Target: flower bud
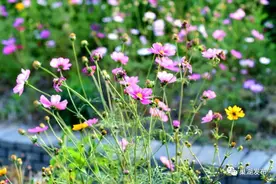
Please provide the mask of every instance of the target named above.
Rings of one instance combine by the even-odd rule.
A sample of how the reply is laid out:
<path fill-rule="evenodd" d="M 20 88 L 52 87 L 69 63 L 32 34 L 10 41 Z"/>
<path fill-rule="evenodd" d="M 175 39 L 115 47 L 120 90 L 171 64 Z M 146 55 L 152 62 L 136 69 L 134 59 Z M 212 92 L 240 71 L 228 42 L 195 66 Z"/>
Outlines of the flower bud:
<path fill-rule="evenodd" d="M 193 43 L 195 46 L 199 45 L 199 39 L 197 38 L 196 37 L 193 41 Z"/>
<path fill-rule="evenodd" d="M 129 37 L 128 34 L 124 33 L 126 34 L 123 34 L 121 38 L 124 43 L 128 42 L 129 41 Z"/>
<path fill-rule="evenodd" d="M 72 41 L 76 40 L 76 34 L 75 33 L 71 33 L 69 36 L 70 40 Z"/>
<path fill-rule="evenodd" d="M 21 129 L 18 129 L 18 133 L 21 135 L 25 135 L 26 134 L 25 130 Z"/>
<path fill-rule="evenodd" d="M 82 56 L 82 62 L 85 63 L 83 64 L 88 63 L 89 60 L 88 59 L 86 56 Z"/>
<path fill-rule="evenodd" d="M 129 173 L 129 170 L 125 170 L 122 172 L 126 175 L 130 174 Z"/>
<path fill-rule="evenodd" d="M 50 120 L 49 116 L 45 116 L 44 119 L 45 121 L 49 122 Z"/>
<path fill-rule="evenodd" d="M 234 142 L 231 142 L 230 147 L 234 148 L 236 146 L 236 142 L 232 141 Z"/>
<path fill-rule="evenodd" d="M 253 137 L 249 134 L 247 134 L 245 138 L 246 141 L 250 141 L 252 138 Z"/>
<path fill-rule="evenodd" d="M 249 167 L 250 165 L 250 163 L 246 163 L 245 166 L 245 167 Z"/>
<path fill-rule="evenodd" d="M 23 163 L 21 158 L 18 158 L 17 161 L 18 165 L 22 165 Z"/>
<path fill-rule="evenodd" d="M 185 141 L 185 144 L 187 148 L 190 148 L 192 146 L 191 143 L 190 143 L 187 141 Z"/>
<path fill-rule="evenodd" d="M 153 88 L 155 86 L 155 82 L 147 79 L 146 82 L 146 87 L 149 88 Z"/>
<path fill-rule="evenodd" d="M 35 107 L 37 107 L 41 105 L 42 104 L 38 101 L 36 99 L 33 103 Z"/>
<path fill-rule="evenodd" d="M 39 69 L 41 67 L 41 63 L 39 61 L 35 60 L 35 62 L 34 60 L 32 65 L 35 69 Z"/>
<path fill-rule="evenodd" d="M 43 127 L 44 129 L 45 125 L 44 123 L 40 123 L 39 125 L 42 129 Z"/>
<path fill-rule="evenodd" d="M 178 34 L 173 34 L 172 39 L 177 42 L 178 40 L 179 42 L 179 38 Z"/>
<path fill-rule="evenodd" d="M 107 133 L 107 131 L 106 130 L 102 130 L 101 133 L 104 137 Z"/>
<path fill-rule="evenodd" d="M 107 72 L 106 70 L 102 70 L 102 72 L 101 73 L 104 79 L 104 80 L 109 81 L 110 80 L 110 76 Z"/>
<path fill-rule="evenodd" d="M 17 159 L 17 156 L 13 154 L 12 156 L 11 154 L 11 159 L 14 163 Z"/>
<path fill-rule="evenodd" d="M 38 138 L 37 137 L 36 135 L 35 135 L 31 137 L 31 140 L 33 144 L 37 143 Z"/>
<path fill-rule="evenodd" d="M 241 144 L 238 148 L 238 151 L 242 151 L 243 150 L 243 146 Z"/>
<path fill-rule="evenodd" d="M 270 163 L 271 164 L 275 163 L 274 162 L 271 158 Z"/>
<path fill-rule="evenodd" d="M 81 46 L 84 47 L 88 46 L 88 41 L 86 40 L 82 40 L 81 42 Z"/>

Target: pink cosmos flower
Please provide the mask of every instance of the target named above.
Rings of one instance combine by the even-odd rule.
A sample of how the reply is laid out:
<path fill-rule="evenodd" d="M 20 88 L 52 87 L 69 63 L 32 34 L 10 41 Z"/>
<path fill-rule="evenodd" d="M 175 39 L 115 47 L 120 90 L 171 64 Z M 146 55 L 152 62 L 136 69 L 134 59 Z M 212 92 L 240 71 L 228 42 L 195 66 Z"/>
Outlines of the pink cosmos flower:
<path fill-rule="evenodd" d="M 202 56 L 209 59 L 212 59 L 216 57 L 222 52 L 224 52 L 220 49 L 211 48 L 207 49 L 207 50 L 202 52 Z"/>
<path fill-rule="evenodd" d="M 259 93 L 263 91 L 264 89 L 263 85 L 259 84 L 255 84 L 257 83 L 253 84 L 250 86 L 250 90 L 255 93 Z"/>
<path fill-rule="evenodd" d="M 60 87 L 62 84 L 66 79 L 67 78 L 61 77 L 59 78 L 54 78 L 53 81 L 53 86 L 56 92 L 62 92 L 61 88 Z"/>
<path fill-rule="evenodd" d="M 269 1 L 267 0 L 260 0 L 260 3 L 264 5 L 268 5 L 269 3 Z"/>
<path fill-rule="evenodd" d="M 227 70 L 227 66 L 221 63 L 220 62 L 219 67 L 220 69 L 224 71 Z"/>
<path fill-rule="evenodd" d="M 70 59 L 59 57 L 61 58 L 53 58 L 50 63 L 50 66 L 54 68 L 58 68 L 57 69 L 58 72 L 62 70 L 69 70 L 72 65 L 69 60 Z"/>
<path fill-rule="evenodd" d="M 157 104 L 159 108 L 160 109 L 166 112 L 170 112 L 171 110 L 165 103 L 159 100 L 158 99 L 158 103 Z"/>
<path fill-rule="evenodd" d="M 136 85 L 134 86 L 130 86 L 126 88 L 126 92 L 133 98 L 140 101 L 142 104 L 146 105 L 151 103 L 152 93 L 152 89 L 148 88 L 140 88 L 140 87 Z"/>
<path fill-rule="evenodd" d="M 246 89 L 250 88 L 251 85 L 255 84 L 255 80 L 251 79 L 244 81 L 243 87 Z"/>
<path fill-rule="evenodd" d="M 28 130 L 29 133 L 40 133 L 46 131 L 48 128 L 48 126 L 44 126 L 44 127 L 37 126 L 37 127 L 29 129 Z"/>
<path fill-rule="evenodd" d="M 96 66 L 87 66 L 89 67 L 85 67 L 82 69 L 82 73 L 86 74 L 87 76 L 91 76 L 95 73 L 96 69 Z"/>
<path fill-rule="evenodd" d="M 165 23 L 163 19 L 159 19 L 153 22 L 153 31 L 155 36 L 162 36 L 164 35 Z"/>
<path fill-rule="evenodd" d="M 66 101 L 68 100 L 65 100 L 61 102 L 60 103 L 61 97 L 60 95 L 52 95 L 50 101 L 43 95 L 41 95 L 40 98 L 40 102 L 44 107 L 49 109 L 54 108 L 58 109 L 59 110 L 65 110 L 68 102 Z"/>
<path fill-rule="evenodd" d="M 173 46 L 169 44 L 165 44 L 164 46 L 160 43 L 154 43 L 150 49 L 149 50 L 151 53 L 156 54 L 162 56 L 171 56 L 175 55 L 176 51 L 174 47 Z"/>
<path fill-rule="evenodd" d="M 253 36 L 259 40 L 264 40 L 264 35 L 260 33 L 256 30 L 252 30 L 251 33 Z"/>
<path fill-rule="evenodd" d="M 138 85 L 136 84 L 140 81 L 139 80 L 137 76 L 128 77 L 130 76 L 124 76 L 123 80 L 119 82 L 121 84 L 127 86 L 133 86 Z"/>
<path fill-rule="evenodd" d="M 49 30 L 45 29 L 44 31 L 43 29 L 40 33 L 40 38 L 42 39 L 46 39 L 50 37 L 51 33 Z"/>
<path fill-rule="evenodd" d="M 160 160 L 166 167 L 172 171 L 174 171 L 174 166 L 172 162 L 173 161 L 168 160 L 168 158 L 164 156 L 162 156 L 161 155 Z"/>
<path fill-rule="evenodd" d="M 7 10 L 6 12 L 6 7 L 2 5 L 0 5 L 0 15 L 4 17 L 7 17 L 8 15 Z"/>
<path fill-rule="evenodd" d="M 176 120 L 174 120 L 173 123 L 173 127 L 175 128 L 179 128 L 180 126 L 180 121 Z"/>
<path fill-rule="evenodd" d="M 169 73 L 168 73 L 165 71 L 161 72 L 158 72 L 157 76 L 158 78 L 161 82 L 162 83 L 172 83 L 176 82 L 176 78 L 173 74 Z"/>
<path fill-rule="evenodd" d="M 231 23 L 231 20 L 229 19 L 224 19 L 223 22 L 223 24 L 227 25 Z"/>
<path fill-rule="evenodd" d="M 129 143 L 125 138 L 122 138 L 121 142 L 120 140 L 119 143 L 120 145 L 122 150 L 125 151 L 127 146 Z"/>
<path fill-rule="evenodd" d="M 152 117 L 156 117 L 160 119 L 161 121 L 166 122 L 168 121 L 168 117 L 165 112 L 161 110 L 158 108 L 150 108 L 150 110 L 149 111 Z"/>
<path fill-rule="evenodd" d="M 220 41 L 222 41 L 226 35 L 226 33 L 222 30 L 215 30 L 212 35 L 214 38 Z"/>
<path fill-rule="evenodd" d="M 249 59 L 243 59 L 245 60 L 240 60 L 239 63 L 241 66 L 246 67 L 253 68 L 255 64 L 255 62 L 253 60 Z"/>
<path fill-rule="evenodd" d="M 196 73 L 189 75 L 188 78 L 190 80 L 196 81 L 200 79 L 201 79 L 201 75 Z"/>
<path fill-rule="evenodd" d="M 118 6 L 119 4 L 118 0 L 108 0 L 108 4 L 114 6 Z"/>
<path fill-rule="evenodd" d="M 150 6 L 157 7 L 158 0 L 148 0 L 148 2 L 152 5 Z"/>
<path fill-rule="evenodd" d="M 20 18 L 16 18 L 13 24 L 13 27 L 18 28 L 16 27 L 22 26 L 20 25 L 24 23 L 24 18 L 18 17 Z"/>
<path fill-rule="evenodd" d="M 94 119 L 90 119 L 85 122 L 89 125 L 87 126 L 91 126 L 97 123 L 98 121 L 98 119 L 96 118 L 92 118 Z"/>
<path fill-rule="evenodd" d="M 2 40 L 2 45 L 3 43 L 4 47 L 2 51 L 4 55 L 8 55 L 14 53 L 17 49 L 17 47 L 15 43 L 16 43 L 16 39 L 12 37 L 12 38 L 7 39 L 9 40 Z"/>
<path fill-rule="evenodd" d="M 155 60 L 155 62 L 159 64 L 162 67 L 166 69 L 170 70 L 174 72 L 178 72 L 179 71 L 178 62 L 173 62 L 170 58 L 166 57 L 157 57 Z"/>
<path fill-rule="evenodd" d="M 231 49 L 233 50 L 230 51 L 233 56 L 238 59 L 241 59 L 242 57 L 242 55 L 239 51 Z"/>
<path fill-rule="evenodd" d="M 200 123 L 207 123 L 212 121 L 213 119 L 213 114 L 212 110 L 209 110 L 208 114 L 204 117 L 202 118 L 202 122 Z"/>
<path fill-rule="evenodd" d="M 129 59 L 127 55 L 126 57 L 122 52 L 114 52 L 111 54 L 111 58 L 116 62 L 119 62 L 123 64 L 124 65 L 126 65 Z"/>
<path fill-rule="evenodd" d="M 212 99 L 216 98 L 216 93 L 214 91 L 210 90 L 207 90 L 203 92 L 202 98 L 205 99 Z"/>
<path fill-rule="evenodd" d="M 187 69 L 191 75 L 192 73 L 192 66 L 188 61 L 187 59 L 186 61 L 186 57 L 184 57 L 181 59 L 181 63 L 183 68 L 184 73 Z"/>
<path fill-rule="evenodd" d="M 16 95 L 17 92 L 19 95 L 20 97 L 23 92 L 24 90 L 24 85 L 25 83 L 28 79 L 30 74 L 30 70 L 26 69 L 28 70 L 21 69 L 21 74 L 18 75 L 16 81 L 17 84 L 16 85 L 13 89 L 13 91 Z"/>
<path fill-rule="evenodd" d="M 240 20 L 244 18 L 246 14 L 245 14 L 244 10 L 240 8 L 241 9 L 239 9 L 235 12 L 234 13 L 230 13 L 229 17 L 233 19 Z"/>

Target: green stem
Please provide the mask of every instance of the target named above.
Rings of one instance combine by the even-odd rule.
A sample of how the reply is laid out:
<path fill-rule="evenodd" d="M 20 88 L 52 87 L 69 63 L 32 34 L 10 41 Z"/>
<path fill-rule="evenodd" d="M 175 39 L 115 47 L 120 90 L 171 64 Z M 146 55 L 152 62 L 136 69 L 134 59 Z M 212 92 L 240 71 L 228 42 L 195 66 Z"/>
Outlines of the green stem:
<path fill-rule="evenodd" d="M 84 96 L 87 100 L 87 96 L 85 91 L 84 88 L 80 73 L 79 68 L 78 60 L 77 57 L 75 48 L 74 41 L 72 41 L 72 46 L 75 60 L 77 72 L 81 87 L 84 94 Z"/>

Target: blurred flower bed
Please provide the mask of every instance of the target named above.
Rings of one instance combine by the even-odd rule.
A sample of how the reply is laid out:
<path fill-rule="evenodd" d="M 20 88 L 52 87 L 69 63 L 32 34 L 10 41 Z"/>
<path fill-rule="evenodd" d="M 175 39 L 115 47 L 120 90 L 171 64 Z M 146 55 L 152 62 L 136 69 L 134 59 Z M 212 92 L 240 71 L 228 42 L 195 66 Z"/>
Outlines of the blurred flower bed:
<path fill-rule="evenodd" d="M 204 87 L 208 86 L 217 93 L 217 98 L 207 105 L 215 111 L 220 111 L 224 107 L 235 104 L 243 108 L 248 115 L 235 126 L 239 127 L 235 133 L 240 134 L 247 132 L 255 133 L 260 130 L 259 137 L 267 136 L 267 132 L 275 133 L 276 127 L 276 117 L 272 114 L 276 111 L 275 100 L 275 73 L 276 65 L 274 61 L 275 55 L 275 45 L 271 40 L 270 34 L 273 33 L 274 24 L 268 17 L 265 7 L 270 5 L 268 0 L 227 0 L 223 1 L 219 0 L 206 1 L 202 0 L 185 1 L 149 0 L 122 1 L 116 0 L 103 1 L 99 0 L 69 0 L 68 2 L 39 0 L 35 2 L 28 0 L 8 0 L 0 4 L 1 33 L 2 49 L 0 69 L 1 75 L 1 111 L 0 115 L 1 119 L 17 119 L 24 118 L 26 122 L 40 119 L 29 102 L 38 98 L 37 94 L 28 89 L 25 96 L 20 98 L 16 95 L 12 95 L 10 89 L 14 82 L 20 68 L 31 68 L 33 60 L 38 60 L 44 65 L 49 65 L 51 58 L 58 57 L 74 58 L 68 35 L 72 32 L 77 34 L 77 41 L 88 40 L 90 50 L 101 52 L 104 57 L 101 61 L 102 67 L 111 71 L 116 65 L 113 60 L 122 57 L 111 53 L 124 50 L 131 60 L 124 68 L 135 76 L 139 74 L 141 82 L 145 82 L 147 78 L 151 78 L 156 74 L 147 72 L 151 65 L 153 58 L 149 49 L 154 42 L 169 43 L 170 47 L 177 48 L 179 55 L 192 59 L 193 70 L 189 76 L 189 87 L 185 92 L 187 105 L 183 107 L 183 113 L 188 115 L 194 107 L 194 102 L 187 97 L 201 94 Z M 51 78 L 38 70 L 36 75 L 30 79 L 32 83 L 36 83 L 40 87 L 46 89 L 52 86 Z M 165 63 L 163 67 L 173 69 L 180 60 L 177 55 L 170 60 L 163 61 L 158 58 L 154 61 L 160 64 Z M 208 48 L 222 49 L 225 54 L 225 60 L 207 64 L 207 60 L 217 54 L 217 50 Z M 70 72 L 71 79 L 67 84 L 80 91 L 82 90 L 75 72 Z M 96 104 L 100 100 L 93 87 L 86 85 L 85 89 Z M 179 102 L 179 91 L 172 86 L 169 97 L 172 102 Z M 84 48 L 76 47 L 77 57 L 87 56 L 91 60 Z M 70 116 L 66 119 L 68 124 L 74 124 L 75 118 Z M 203 58 L 198 50 L 208 50 L 207 54 Z M 221 122 L 225 129 L 229 129 L 229 124 Z M 68 98 L 67 94 L 62 92 L 63 98 Z M 201 115 L 198 115 L 195 119 L 200 119 Z M 84 81 L 90 80 L 84 77 Z M 201 114 L 207 114 L 206 110 Z M 92 113 L 87 110 L 87 114 Z"/>

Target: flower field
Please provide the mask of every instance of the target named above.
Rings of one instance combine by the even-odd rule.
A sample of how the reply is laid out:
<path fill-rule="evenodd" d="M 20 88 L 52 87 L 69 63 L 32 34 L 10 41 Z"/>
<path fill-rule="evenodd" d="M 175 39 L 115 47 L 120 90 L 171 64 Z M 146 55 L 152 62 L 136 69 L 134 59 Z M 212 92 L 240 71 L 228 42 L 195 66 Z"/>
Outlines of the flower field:
<path fill-rule="evenodd" d="M 4 149 L 6 159 L 10 160 L 9 164 L 0 165 L 0 183 L 81 183 L 180 183 L 195 184 L 199 183 L 214 184 L 225 183 L 225 178 L 232 178 L 231 183 L 244 183 L 232 180 L 251 170 L 263 169 L 255 164 L 263 158 L 256 158 L 256 163 L 242 162 L 238 157 L 246 151 L 250 157 L 253 153 L 274 154 L 276 142 L 276 95 L 275 32 L 274 28 L 275 20 L 273 9 L 275 2 L 266 0 L 174 0 L 70 0 L 66 1 L 50 0 L 3 0 L 0 4 L 1 55 L 0 72 L 1 76 L 0 101 L 0 124 L 3 132 L 11 125 L 17 127 L 22 140 L 26 138 L 34 149 L 39 148 L 49 157 L 45 166 L 38 170 L 31 170 L 35 163 L 25 164 L 24 154 L 28 158 L 29 152 L 13 153 Z M 274 155 L 265 159 L 264 169 L 256 174 L 258 182 L 269 183 L 276 181 L 274 174 Z M 197 147 L 203 150 L 208 146 L 205 157 L 196 153 Z M 158 150 L 152 146 L 156 143 L 162 145 Z M 5 141 L 14 139 L 11 133 Z M 211 151 L 212 159 L 208 158 Z"/>

